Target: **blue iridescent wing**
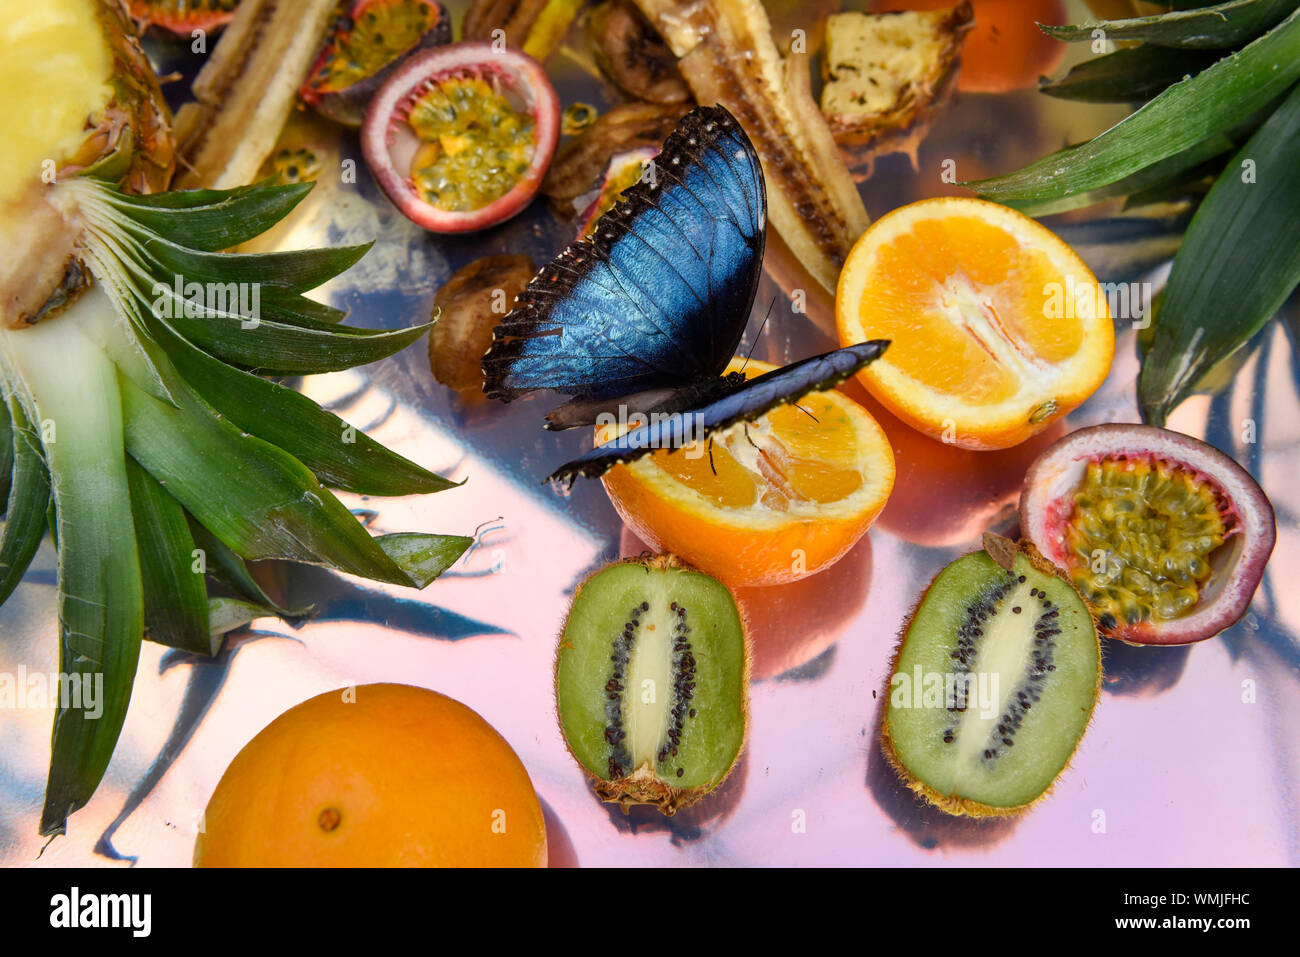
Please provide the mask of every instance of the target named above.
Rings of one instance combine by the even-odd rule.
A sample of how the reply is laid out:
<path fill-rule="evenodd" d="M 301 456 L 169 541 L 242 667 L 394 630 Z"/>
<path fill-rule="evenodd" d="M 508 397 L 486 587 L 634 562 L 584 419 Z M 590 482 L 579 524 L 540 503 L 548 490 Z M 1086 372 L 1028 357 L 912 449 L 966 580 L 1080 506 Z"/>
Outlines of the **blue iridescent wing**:
<path fill-rule="evenodd" d="M 887 340 L 872 340 L 801 361 L 731 386 L 725 395 L 703 406 L 681 413 L 655 417 L 562 466 L 547 478 L 560 489 L 567 488 L 578 477 L 597 477 L 617 464 L 634 460 L 659 449 L 676 449 L 743 421 L 751 421 L 780 405 L 795 402 L 804 395 L 833 387 L 881 355 L 889 344 Z"/>
<path fill-rule="evenodd" d="M 648 176 L 627 191 L 625 199 L 599 220 L 592 238 L 575 242 L 539 272 L 495 330 L 493 345 L 483 358 L 484 390 L 490 397 L 508 401 L 532 390 L 549 389 L 584 398 L 608 399 L 656 388 L 675 388 L 719 375 L 734 353 L 747 321 L 761 271 L 765 238 L 766 198 L 761 166 L 751 143 L 733 116 L 721 107 L 700 107 L 688 113 L 667 140 Z"/>

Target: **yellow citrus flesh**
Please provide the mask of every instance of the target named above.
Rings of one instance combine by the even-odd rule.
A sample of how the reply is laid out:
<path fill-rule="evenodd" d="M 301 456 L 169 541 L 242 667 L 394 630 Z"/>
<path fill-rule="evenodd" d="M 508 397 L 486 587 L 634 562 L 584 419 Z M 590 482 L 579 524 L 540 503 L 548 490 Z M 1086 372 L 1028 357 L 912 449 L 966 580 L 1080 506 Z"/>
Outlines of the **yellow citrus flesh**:
<path fill-rule="evenodd" d="M 107 103 L 112 92 L 108 82 L 114 63 L 100 27 L 94 0 L 0 0 L 0 90 L 0 127 L 4 132 L 4 145 L 0 152 L 0 208 L 11 202 L 40 180 L 47 161 L 54 171 L 84 142 L 88 117 Z"/>
<path fill-rule="evenodd" d="M 324 693 L 287 711 L 260 732 L 232 761 L 208 804 L 193 856 L 196 867 L 546 866 L 547 845 L 543 814 L 527 773 L 508 743 L 471 708 L 435 692 L 406 685 L 378 684 Z"/>
<path fill-rule="evenodd" d="M 837 327 L 843 345 L 879 338 L 892 340 L 887 353 L 858 374 L 872 395 L 903 421 L 935 438 L 970 449 L 1002 449 L 1024 441 L 1083 402 L 1104 380 L 1113 357 L 1114 335 L 1107 297 L 1086 265 L 1064 242 L 1033 220 L 1003 206 L 974 199 L 944 197 L 907 205 L 877 220 L 853 248 L 842 270 L 836 297 Z"/>
<path fill-rule="evenodd" d="M 675 451 L 659 450 L 635 462 L 611 469 L 602 480 L 612 502 L 633 532 L 653 547 L 673 554 L 733 586 L 778 584 L 797 580 L 833 564 L 858 541 L 882 509 L 893 487 L 895 470 L 892 451 L 883 430 L 861 406 L 835 389 L 806 396 L 795 405 L 781 406 L 747 426 L 740 424 L 713 436 L 711 456 L 707 439 Z M 774 367 L 751 360 L 744 370 L 750 378 Z M 613 427 L 597 429 L 597 444 L 611 439 L 618 433 Z M 742 363 L 734 359 L 728 371 L 739 369 Z"/>

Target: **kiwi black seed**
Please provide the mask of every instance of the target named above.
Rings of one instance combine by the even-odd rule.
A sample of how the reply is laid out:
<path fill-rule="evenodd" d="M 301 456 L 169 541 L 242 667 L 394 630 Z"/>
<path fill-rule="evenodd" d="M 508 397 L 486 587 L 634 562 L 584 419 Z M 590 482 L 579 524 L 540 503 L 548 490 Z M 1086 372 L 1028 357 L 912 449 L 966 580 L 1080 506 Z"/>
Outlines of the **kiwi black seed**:
<path fill-rule="evenodd" d="M 592 575 L 578 590 L 559 641 L 556 664 L 557 711 L 568 749 L 595 783 L 595 791 L 604 800 L 623 805 L 652 804 L 668 815 L 692 804 L 720 784 L 737 762 L 745 740 L 749 660 L 743 619 L 728 587 L 707 575 L 689 568 L 668 555 L 611 564 Z"/>
<path fill-rule="evenodd" d="M 1006 568 L 983 551 L 961 557 L 942 570 L 923 595 L 905 629 L 894 666 L 882 736 L 884 752 L 908 786 L 948 813 L 977 816 L 1009 815 L 1030 805 L 1049 789 L 1070 760 L 1091 718 L 1101 686 L 1100 646 L 1094 622 L 1080 594 L 1028 545 L 1004 559 Z"/>

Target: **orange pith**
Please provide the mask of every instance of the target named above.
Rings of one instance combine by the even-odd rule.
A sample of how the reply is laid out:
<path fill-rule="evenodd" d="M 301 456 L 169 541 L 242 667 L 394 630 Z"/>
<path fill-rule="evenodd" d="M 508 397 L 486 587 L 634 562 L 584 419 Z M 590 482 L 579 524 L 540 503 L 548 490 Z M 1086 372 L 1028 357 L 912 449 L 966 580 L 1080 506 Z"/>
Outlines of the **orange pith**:
<path fill-rule="evenodd" d="M 471 708 L 435 692 L 406 685 L 378 684 L 324 693 L 287 711 L 260 732 L 231 762 L 208 805 L 193 856 L 196 867 L 546 866 L 547 846 L 544 819 L 527 773 L 508 743 Z"/>
<path fill-rule="evenodd" d="M 781 406 L 747 426 L 741 424 L 713 436 L 711 456 L 707 440 L 677 451 L 657 450 L 639 461 L 612 469 L 602 480 L 613 504 L 633 532 L 655 548 L 673 553 L 733 586 L 775 584 L 798 580 L 834 563 L 856 543 L 883 507 L 893 485 L 894 461 L 887 437 L 865 409 L 836 390 L 807 395 L 795 405 Z M 774 367 L 752 360 L 743 370 L 752 377 Z M 597 443 L 613 437 L 613 431 L 597 430 Z M 728 369 L 741 368 L 737 360 Z"/>
<path fill-rule="evenodd" d="M 843 345 L 881 337 L 892 341 L 887 354 L 858 375 L 870 392 L 895 415 L 929 435 L 971 449 L 996 449 L 1017 445 L 1078 405 L 1103 382 L 1113 355 L 1113 329 L 1105 295 L 1091 272 L 1069 247 L 1041 225 L 1003 206 L 972 199 L 944 197 L 905 206 L 878 220 L 855 245 L 841 274 L 836 305 L 838 331 Z"/>

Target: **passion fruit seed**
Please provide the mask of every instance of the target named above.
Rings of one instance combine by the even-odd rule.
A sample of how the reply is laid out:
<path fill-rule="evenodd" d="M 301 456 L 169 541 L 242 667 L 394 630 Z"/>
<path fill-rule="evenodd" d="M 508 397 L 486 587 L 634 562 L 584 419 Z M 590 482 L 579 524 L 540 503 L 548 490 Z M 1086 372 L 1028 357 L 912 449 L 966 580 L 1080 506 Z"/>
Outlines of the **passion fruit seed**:
<path fill-rule="evenodd" d="M 1121 458 L 1091 462 L 1073 496 L 1073 507 L 1066 529 L 1070 577 L 1097 613 L 1102 628 L 1110 629 L 1121 623 L 1134 625 L 1147 620 L 1168 621 L 1185 615 L 1196 605 L 1201 590 L 1212 574 L 1210 556 L 1231 534 L 1216 487 L 1197 473 L 1168 461 Z"/>
<path fill-rule="evenodd" d="M 411 183 L 423 201 L 450 212 L 476 210 L 507 194 L 530 169 L 535 143 L 533 117 L 514 108 L 504 93 L 494 84 L 478 75 L 439 77 L 429 81 L 413 102 L 407 117 L 408 124 L 423 144 L 416 152 L 411 165 Z"/>
<path fill-rule="evenodd" d="M 574 102 L 564 109 L 561 119 L 561 134 L 565 136 L 577 136 L 593 125 L 599 115 L 597 110 L 594 106 L 581 102 Z"/>
<path fill-rule="evenodd" d="M 316 181 L 322 171 L 318 156 L 311 150 L 305 147 L 287 147 L 272 153 L 264 167 L 266 176 L 274 177 L 280 184 L 286 184 Z"/>
<path fill-rule="evenodd" d="M 414 47 L 441 16 L 441 12 L 428 2 L 384 4 L 371 4 L 354 19 L 344 16 L 337 22 L 331 46 L 320 69 L 314 71 L 309 83 L 313 89 L 328 91 L 345 89 L 376 73 L 403 53 Z"/>

